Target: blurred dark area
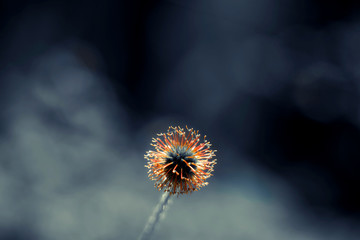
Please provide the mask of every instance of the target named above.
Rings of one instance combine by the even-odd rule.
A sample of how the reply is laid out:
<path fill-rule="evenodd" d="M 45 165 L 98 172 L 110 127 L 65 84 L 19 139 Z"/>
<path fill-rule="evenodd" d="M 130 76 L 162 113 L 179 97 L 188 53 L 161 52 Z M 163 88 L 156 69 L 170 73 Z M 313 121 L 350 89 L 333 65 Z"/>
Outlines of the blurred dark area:
<path fill-rule="evenodd" d="M 314 0 L 243 0 L 181 1 L 177 0 L 117 1 L 113 0 L 95 1 L 18 1 L 2 0 L 0 6 L 0 144 L 0 165 L 4 172 L 24 181 L 21 185 L 37 180 L 22 165 L 25 160 L 13 165 L 17 160 L 28 156 L 27 147 L 19 148 L 23 133 L 20 129 L 30 119 L 26 129 L 33 129 L 39 136 L 39 150 L 44 151 L 40 141 L 49 142 L 56 135 L 55 153 L 62 155 L 61 147 L 87 141 L 99 125 L 96 137 L 107 146 L 115 148 L 119 140 L 124 142 L 121 152 L 143 151 L 149 139 L 141 139 L 141 134 L 160 132 L 175 124 L 188 125 L 205 133 L 218 151 L 218 163 L 214 178 L 219 183 L 242 173 L 243 164 L 253 165 L 279 179 L 291 189 L 295 200 L 290 204 L 308 219 L 315 219 L 325 223 L 331 219 L 346 219 L 359 226 L 360 214 L 360 1 L 352 0 L 336 1 Z M 25 213 L 23 225 L 6 224 L 7 216 L 1 216 L 0 239 L 50 239 L 41 235 L 31 223 L 36 214 L 23 198 L 20 213 Z M 108 168 L 96 162 L 89 170 L 87 165 L 74 165 L 74 181 L 78 184 L 87 184 L 112 168 L 113 161 L 108 161 Z M 11 189 L 19 187 L 12 199 L 30 197 L 17 185 L 11 185 Z M 78 70 L 82 80 L 65 78 Z M 77 116 L 84 108 L 92 110 L 79 120 Z M 101 122 L 97 116 L 109 115 L 110 122 Z M 49 156 L 35 151 L 33 158 Z M 59 191 L 71 191 L 65 185 Z M 76 155 L 73 159 L 82 159 L 82 155 Z M 8 206 L 0 201 L 1 208 Z M 141 157 L 137 164 L 143 165 Z M 352 233 L 355 227 L 348 227 Z M 355 231 L 354 239 L 359 237 Z M 232 184 L 238 186 L 235 179 Z"/>

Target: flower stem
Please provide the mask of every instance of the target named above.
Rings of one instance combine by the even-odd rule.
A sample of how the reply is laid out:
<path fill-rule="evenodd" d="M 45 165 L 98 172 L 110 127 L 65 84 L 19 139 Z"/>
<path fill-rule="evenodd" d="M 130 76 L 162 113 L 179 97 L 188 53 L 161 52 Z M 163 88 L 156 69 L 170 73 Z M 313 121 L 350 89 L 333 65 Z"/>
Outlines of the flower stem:
<path fill-rule="evenodd" d="M 159 221 L 161 217 L 165 210 L 170 198 L 169 192 L 164 192 L 160 199 L 159 203 L 157 205 L 154 209 L 152 214 L 149 218 L 142 233 L 138 239 L 139 240 L 149 240 L 151 237 L 155 229 L 156 225 Z"/>

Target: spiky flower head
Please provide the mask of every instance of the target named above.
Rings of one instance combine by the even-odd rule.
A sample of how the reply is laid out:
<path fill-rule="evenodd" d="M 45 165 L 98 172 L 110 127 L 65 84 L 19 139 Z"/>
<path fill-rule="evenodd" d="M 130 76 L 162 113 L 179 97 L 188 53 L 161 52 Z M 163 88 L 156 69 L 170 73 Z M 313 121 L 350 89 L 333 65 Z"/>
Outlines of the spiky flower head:
<path fill-rule="evenodd" d="M 196 130 L 190 129 L 186 126 L 185 130 L 180 127 L 174 127 L 170 126 L 167 133 L 160 133 L 157 138 L 153 138 L 151 145 L 155 147 L 155 151 L 147 151 L 145 157 L 149 161 L 145 167 L 149 168 L 149 179 L 156 181 L 154 186 L 161 190 L 163 189 L 171 194 L 169 195 L 178 194 L 191 193 L 198 190 L 202 187 L 208 184 L 206 181 L 212 174 L 213 168 L 216 163 L 216 159 L 212 160 L 210 159 L 215 156 L 216 150 L 210 150 L 211 144 L 204 137 L 202 143 L 200 140 L 200 135 Z"/>

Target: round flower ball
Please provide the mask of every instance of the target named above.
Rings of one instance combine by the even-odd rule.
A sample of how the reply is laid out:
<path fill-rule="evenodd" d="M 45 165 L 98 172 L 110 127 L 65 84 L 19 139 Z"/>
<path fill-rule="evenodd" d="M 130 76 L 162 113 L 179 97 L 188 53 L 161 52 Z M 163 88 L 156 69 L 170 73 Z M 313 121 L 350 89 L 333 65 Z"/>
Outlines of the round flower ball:
<path fill-rule="evenodd" d="M 145 167 L 149 168 L 149 178 L 155 181 L 155 187 L 159 190 L 163 190 L 167 192 L 171 195 L 176 194 L 187 194 L 198 190 L 202 187 L 208 185 L 207 179 L 212 176 L 213 168 L 216 163 L 216 159 L 211 160 L 215 155 L 216 150 L 211 150 L 211 146 L 210 142 L 206 140 L 204 135 L 203 141 L 200 140 L 200 134 L 196 131 L 187 127 L 184 129 L 180 127 L 174 127 L 170 126 L 167 133 L 160 133 L 157 138 L 153 138 L 151 146 L 155 147 L 155 151 L 150 150 L 146 152 L 145 157 L 148 161 Z"/>

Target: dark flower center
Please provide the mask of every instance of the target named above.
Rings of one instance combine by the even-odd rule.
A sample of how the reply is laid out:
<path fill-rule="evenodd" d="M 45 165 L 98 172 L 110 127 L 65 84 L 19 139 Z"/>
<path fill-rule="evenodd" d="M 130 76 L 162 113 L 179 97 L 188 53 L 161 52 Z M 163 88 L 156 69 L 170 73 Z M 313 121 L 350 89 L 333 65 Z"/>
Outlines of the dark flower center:
<path fill-rule="evenodd" d="M 189 165 L 196 171 L 196 163 L 197 161 L 195 157 L 194 158 L 194 153 L 190 150 L 186 150 L 186 148 L 182 147 L 178 147 L 173 150 L 175 151 L 168 152 L 168 156 L 166 159 L 165 164 L 172 163 L 164 169 L 166 170 L 164 171 L 168 172 L 168 177 L 172 177 L 181 178 L 181 170 L 182 172 L 182 176 L 188 178 L 192 176 L 194 174 Z M 174 174 L 172 170 L 175 168 L 176 173 L 179 173 L 179 175 L 175 173 Z"/>

